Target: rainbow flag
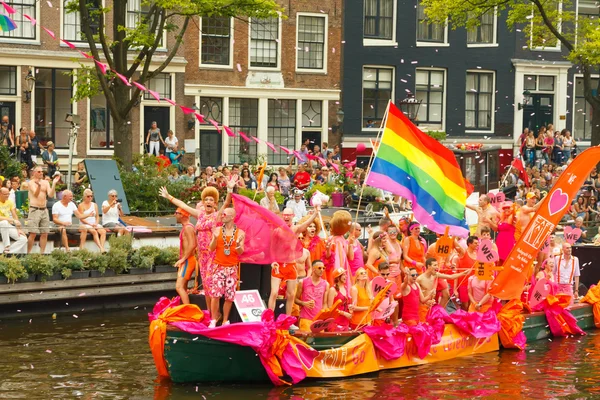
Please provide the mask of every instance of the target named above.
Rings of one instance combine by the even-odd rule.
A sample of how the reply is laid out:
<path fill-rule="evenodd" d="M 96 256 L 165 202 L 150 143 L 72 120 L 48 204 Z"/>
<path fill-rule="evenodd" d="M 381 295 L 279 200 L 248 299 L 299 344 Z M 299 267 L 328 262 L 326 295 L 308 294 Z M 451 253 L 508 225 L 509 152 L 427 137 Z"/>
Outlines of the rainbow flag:
<path fill-rule="evenodd" d="M 466 237 L 469 231 L 465 219 L 464 212 L 469 184 L 464 178 L 452 151 L 421 131 L 394 105 L 390 104 L 384 131 L 370 171 L 366 180 L 366 184 L 401 196 L 411 201 L 415 219 L 427 228 L 438 233 L 444 233 L 446 226 L 450 227 L 449 234 Z"/>
<path fill-rule="evenodd" d="M 5 15 L 0 14 L 0 31 L 2 31 L 6 32 L 11 31 L 17 28 L 16 24 L 15 23 L 12 19 Z"/>

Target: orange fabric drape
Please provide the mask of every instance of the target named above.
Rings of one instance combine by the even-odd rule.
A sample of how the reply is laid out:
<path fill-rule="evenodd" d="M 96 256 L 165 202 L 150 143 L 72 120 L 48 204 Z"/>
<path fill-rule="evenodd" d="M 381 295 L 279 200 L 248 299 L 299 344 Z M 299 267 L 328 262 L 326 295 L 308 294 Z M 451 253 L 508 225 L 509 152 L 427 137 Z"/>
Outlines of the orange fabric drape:
<path fill-rule="evenodd" d="M 580 301 L 593 305 L 594 322 L 596 327 L 600 329 L 600 281 L 599 284 L 594 286 L 589 289 L 585 297 Z"/>
<path fill-rule="evenodd" d="M 522 314 L 523 308 L 523 303 L 518 299 L 513 299 L 504 305 L 497 316 L 501 326 L 501 330 L 499 334 L 502 344 L 506 348 L 519 348 L 522 350 L 524 347 L 514 341 L 517 335 L 522 331 L 525 318 Z"/>
<path fill-rule="evenodd" d="M 151 322 L 149 330 L 149 343 L 157 371 L 160 376 L 168 377 L 169 374 L 164 357 L 164 347 L 166 335 L 166 327 L 169 322 L 189 321 L 190 322 L 201 322 L 205 316 L 202 311 L 197 305 L 191 304 L 185 304 L 166 309 L 163 313 L 159 315 L 157 319 Z"/>

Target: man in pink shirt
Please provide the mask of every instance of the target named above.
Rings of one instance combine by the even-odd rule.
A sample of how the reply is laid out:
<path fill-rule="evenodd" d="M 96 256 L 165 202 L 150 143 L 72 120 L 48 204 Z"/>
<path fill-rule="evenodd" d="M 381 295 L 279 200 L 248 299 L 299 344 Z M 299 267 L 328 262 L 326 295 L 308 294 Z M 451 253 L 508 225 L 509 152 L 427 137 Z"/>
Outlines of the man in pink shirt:
<path fill-rule="evenodd" d="M 312 272 L 311 276 L 300 280 L 297 287 L 295 303 L 300 306 L 300 318 L 299 327 L 301 331 L 310 331 L 310 327 L 315 317 L 326 305 L 326 298 L 329 287 L 327 281 L 322 278 L 325 268 L 324 263 L 320 260 L 315 260 L 312 264 Z"/>

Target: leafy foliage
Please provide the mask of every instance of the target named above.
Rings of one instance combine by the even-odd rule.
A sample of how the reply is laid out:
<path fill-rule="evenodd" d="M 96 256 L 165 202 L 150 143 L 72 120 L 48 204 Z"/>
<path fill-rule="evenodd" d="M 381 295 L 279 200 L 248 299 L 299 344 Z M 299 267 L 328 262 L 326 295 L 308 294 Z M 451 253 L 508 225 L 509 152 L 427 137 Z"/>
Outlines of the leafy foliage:
<path fill-rule="evenodd" d="M 160 249 L 160 253 L 155 259 L 155 265 L 174 265 L 179 258 L 179 248 L 171 246 L 173 247 L 169 247 Z"/>
<path fill-rule="evenodd" d="M 32 274 L 36 274 L 41 276 L 42 281 L 45 281 L 47 277 L 52 275 L 56 272 L 60 272 L 58 261 L 53 257 L 49 257 L 43 254 L 28 254 L 22 259 L 22 263 L 28 273 Z"/>
<path fill-rule="evenodd" d="M 110 247 L 112 248 L 106 254 L 108 267 L 107 268 L 115 271 L 117 274 L 125 272 L 129 269 L 128 258 L 128 252 L 121 248 L 114 248 Z"/>
<path fill-rule="evenodd" d="M 254 200 L 259 203 L 266 195 L 265 191 L 256 192 L 256 190 L 249 189 L 245 188 L 238 188 L 238 194 Z M 276 191 L 275 193 L 275 197 L 277 204 L 283 204 L 285 201 L 285 197 L 281 193 Z M 256 193 L 256 197 L 255 194 Z"/>
<path fill-rule="evenodd" d="M 6 277 L 9 283 L 13 283 L 17 280 L 23 278 L 27 278 L 28 274 L 25 268 L 18 259 L 14 257 L 10 257 L 0 256 L 0 274 Z"/>
<path fill-rule="evenodd" d="M 20 177 L 22 168 L 24 164 L 16 161 L 15 157 L 11 157 L 7 146 L 0 146 L 0 170 L 2 175 L 5 179 L 9 179 L 16 176 Z"/>

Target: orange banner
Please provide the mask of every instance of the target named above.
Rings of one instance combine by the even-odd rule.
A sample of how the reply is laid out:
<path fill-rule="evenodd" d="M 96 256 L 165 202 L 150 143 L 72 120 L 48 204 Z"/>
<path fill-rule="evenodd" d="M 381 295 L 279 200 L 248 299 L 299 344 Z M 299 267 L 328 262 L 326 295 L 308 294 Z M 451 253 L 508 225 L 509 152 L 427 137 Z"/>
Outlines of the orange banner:
<path fill-rule="evenodd" d="M 568 210 L 574 197 L 583 185 L 592 168 L 600 161 L 600 147 L 592 147 L 579 154 L 563 172 L 556 183 L 546 197 L 542 200 L 542 204 L 534 215 L 504 263 L 502 270 L 492 284 L 489 293 L 502 300 L 508 300 L 520 297 L 525 283 L 528 277 L 529 268 L 550 233 L 552 233 L 562 217 Z"/>
<path fill-rule="evenodd" d="M 307 377 L 320 378 L 346 377 L 388 369 L 394 369 L 436 362 L 469 355 L 495 351 L 499 349 L 498 337 L 496 333 L 489 338 L 479 339 L 463 334 L 453 324 L 446 324 L 442 339 L 439 344 L 431 346 L 430 352 L 424 359 L 420 359 L 417 354 L 417 349 L 412 340 L 407 341 L 404 355 L 396 360 L 387 361 L 383 357 L 379 357 L 371 340 L 366 334 L 362 334 L 340 348 L 320 351 L 311 368 L 307 370 Z"/>

